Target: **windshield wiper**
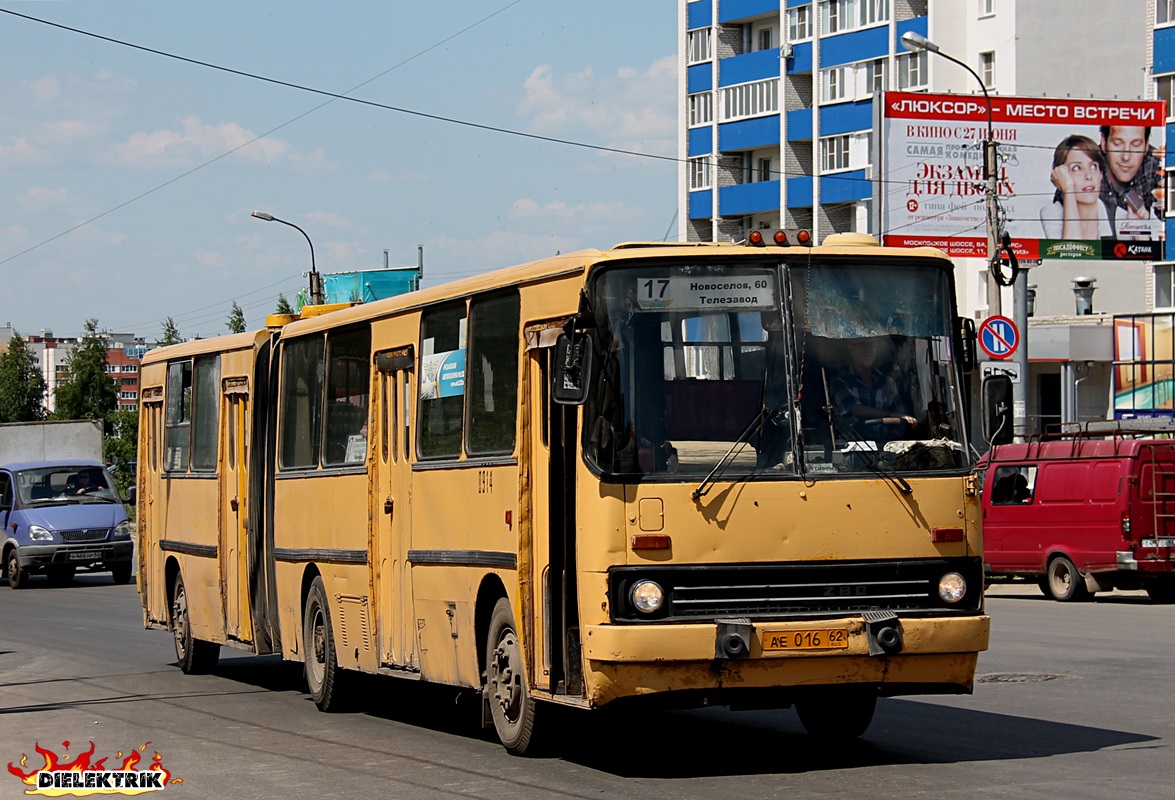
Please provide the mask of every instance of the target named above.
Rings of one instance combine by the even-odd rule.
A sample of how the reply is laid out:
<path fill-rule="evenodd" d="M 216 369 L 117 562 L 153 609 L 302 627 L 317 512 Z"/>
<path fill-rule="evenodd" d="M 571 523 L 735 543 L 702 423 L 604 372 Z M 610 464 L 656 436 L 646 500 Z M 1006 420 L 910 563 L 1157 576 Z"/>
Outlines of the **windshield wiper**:
<path fill-rule="evenodd" d="M 719 461 L 693 492 L 691 496 L 695 501 L 706 495 L 710 486 L 715 482 L 727 465 L 733 462 L 733 456 L 737 455 L 736 448 L 740 452 L 754 434 L 759 431 L 773 412 L 764 406 L 759 411 L 740 434 L 727 452 Z"/>

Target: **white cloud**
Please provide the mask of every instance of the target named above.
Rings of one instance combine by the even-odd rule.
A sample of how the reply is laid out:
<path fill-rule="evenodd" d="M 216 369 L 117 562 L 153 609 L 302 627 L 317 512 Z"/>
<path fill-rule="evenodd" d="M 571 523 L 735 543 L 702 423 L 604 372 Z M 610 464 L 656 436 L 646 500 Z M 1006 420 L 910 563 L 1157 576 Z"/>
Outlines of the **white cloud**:
<path fill-rule="evenodd" d="M 336 229 L 350 229 L 352 225 L 351 221 L 346 217 L 342 215 L 330 212 L 321 212 L 309 212 L 304 215 L 307 220 L 320 225 Z"/>
<path fill-rule="evenodd" d="M 34 186 L 27 189 L 17 198 L 17 202 L 25 213 L 38 213 L 64 205 L 68 201 L 69 195 L 68 189 L 63 187 L 53 188 Z"/>
<path fill-rule="evenodd" d="M 533 128 L 549 135 L 592 134 L 592 144 L 660 155 L 673 155 L 676 147 L 676 56 L 667 56 L 654 62 L 645 70 L 625 66 L 609 77 L 596 77 L 591 67 L 562 77 L 555 74 L 549 65 L 541 65 L 534 70 L 524 84 L 525 97 L 518 105 L 519 114 L 530 119 Z"/>
<path fill-rule="evenodd" d="M 8 142 L 0 142 L 0 168 L 10 168 L 42 166 L 51 162 L 51 156 L 47 151 L 32 144 L 24 136 Z"/>
<path fill-rule="evenodd" d="M 42 101 L 51 101 L 55 100 L 60 96 L 61 90 L 61 86 L 59 78 L 55 75 L 50 74 L 41 77 L 30 82 L 28 86 L 30 94 L 35 98 Z"/>
<path fill-rule="evenodd" d="M 271 165 L 285 162 L 303 169 L 322 167 L 325 162 L 324 151 L 320 148 L 306 154 L 296 152 L 288 142 L 272 137 L 257 138 L 257 134 L 235 123 L 206 124 L 193 114 L 181 119 L 179 128 L 136 133 L 123 143 L 114 147 L 108 160 L 116 165 L 155 169 L 165 168 L 171 169 L 194 165 L 232 152 L 233 157 L 252 163 Z"/>
<path fill-rule="evenodd" d="M 560 199 L 541 204 L 530 198 L 521 198 L 514 203 L 509 214 L 510 219 L 524 221 L 541 229 L 554 230 L 566 230 L 573 224 L 576 230 L 587 232 L 610 229 L 633 219 L 635 213 L 622 202 L 595 202 L 570 205 Z"/>

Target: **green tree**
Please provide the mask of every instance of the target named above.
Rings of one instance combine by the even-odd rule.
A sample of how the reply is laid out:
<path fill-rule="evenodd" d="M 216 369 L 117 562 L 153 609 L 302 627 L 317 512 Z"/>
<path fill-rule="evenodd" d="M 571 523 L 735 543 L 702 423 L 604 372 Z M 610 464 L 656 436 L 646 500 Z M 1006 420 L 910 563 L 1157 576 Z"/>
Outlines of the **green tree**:
<path fill-rule="evenodd" d="M 107 337 L 105 332 L 99 331 L 97 319 L 88 319 L 85 324 L 85 332 L 80 343 L 72 350 L 65 363 L 66 379 L 55 391 L 56 407 L 54 416 L 59 419 L 97 419 L 108 420 L 117 409 L 119 385 L 115 378 L 106 373 L 107 359 Z"/>
<path fill-rule="evenodd" d="M 233 301 L 231 310 L 226 325 L 229 329 L 230 333 L 242 333 L 246 331 L 247 327 L 245 318 L 242 310 L 236 301 Z"/>
<path fill-rule="evenodd" d="M 163 326 L 162 335 L 160 339 L 156 341 L 156 346 L 165 346 L 180 343 L 184 340 L 171 316 L 169 316 L 164 319 Z"/>
<path fill-rule="evenodd" d="M 127 488 L 134 484 L 136 478 L 137 444 L 139 417 L 137 410 L 121 410 L 114 412 L 107 420 L 107 433 L 104 446 L 106 459 L 112 464 L 112 471 L 121 494 L 125 496 Z"/>
<path fill-rule="evenodd" d="M 0 353 L 0 422 L 23 422 L 44 420 L 47 414 L 44 403 L 47 389 L 46 382 L 39 368 L 35 354 L 29 350 L 19 333 L 15 333 L 6 352 Z"/>
<path fill-rule="evenodd" d="M 284 293 L 279 293 L 275 314 L 294 314 L 294 310 L 285 296 Z"/>

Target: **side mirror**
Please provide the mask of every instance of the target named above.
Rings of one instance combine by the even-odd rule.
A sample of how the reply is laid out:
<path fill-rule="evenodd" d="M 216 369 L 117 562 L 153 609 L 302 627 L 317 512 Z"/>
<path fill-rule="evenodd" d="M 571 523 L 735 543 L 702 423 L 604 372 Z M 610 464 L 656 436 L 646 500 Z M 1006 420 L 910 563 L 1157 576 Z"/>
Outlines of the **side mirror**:
<path fill-rule="evenodd" d="M 126 505 L 137 506 L 137 486 L 132 485 L 127 489 L 126 496 Z"/>
<path fill-rule="evenodd" d="M 1014 440 L 1014 424 L 1012 390 L 1012 382 L 1009 377 L 1001 375 L 988 377 L 983 381 L 981 393 L 982 435 L 990 445 L 1008 444 Z"/>
<path fill-rule="evenodd" d="M 582 405 L 586 400 L 590 385 L 592 350 L 592 343 L 590 335 L 586 334 L 575 335 L 561 334 L 556 343 L 552 398 L 556 403 L 567 405 Z"/>
<path fill-rule="evenodd" d="M 969 373 L 977 367 L 977 337 L 975 323 L 973 319 L 966 317 L 958 317 L 956 321 L 955 346 L 958 362 L 962 373 Z"/>

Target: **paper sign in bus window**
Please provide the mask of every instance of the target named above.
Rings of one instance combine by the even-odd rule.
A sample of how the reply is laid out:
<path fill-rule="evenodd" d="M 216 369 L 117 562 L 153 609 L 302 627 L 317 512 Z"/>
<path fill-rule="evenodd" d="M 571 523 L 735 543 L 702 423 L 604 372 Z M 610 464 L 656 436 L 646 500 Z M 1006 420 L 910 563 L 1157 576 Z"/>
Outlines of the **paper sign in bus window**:
<path fill-rule="evenodd" d="M 465 349 L 460 349 L 423 356 L 420 395 L 422 400 L 436 399 L 463 395 L 465 383 Z"/>

